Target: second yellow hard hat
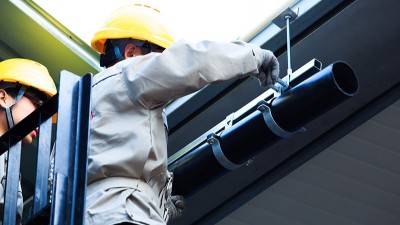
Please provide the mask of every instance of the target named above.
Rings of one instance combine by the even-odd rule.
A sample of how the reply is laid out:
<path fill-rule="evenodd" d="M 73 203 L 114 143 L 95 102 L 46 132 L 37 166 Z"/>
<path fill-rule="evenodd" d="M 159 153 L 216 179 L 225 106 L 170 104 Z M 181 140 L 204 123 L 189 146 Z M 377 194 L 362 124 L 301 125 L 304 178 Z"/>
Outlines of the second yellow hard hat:
<path fill-rule="evenodd" d="M 57 91 L 55 84 L 48 71 L 46 67 L 39 63 L 28 59 L 14 58 L 15 59 L 10 59 L 0 62 L 0 81 L 14 83 L 19 83 L 26 86 L 34 88 L 45 93 L 50 96 L 56 95 Z"/>

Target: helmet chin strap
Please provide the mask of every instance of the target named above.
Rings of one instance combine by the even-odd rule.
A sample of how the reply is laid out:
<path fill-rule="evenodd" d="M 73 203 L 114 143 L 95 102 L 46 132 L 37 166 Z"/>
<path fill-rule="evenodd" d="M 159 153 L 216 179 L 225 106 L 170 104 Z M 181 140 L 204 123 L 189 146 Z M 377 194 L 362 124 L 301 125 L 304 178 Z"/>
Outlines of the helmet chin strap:
<path fill-rule="evenodd" d="M 106 48 L 106 53 L 100 55 L 100 66 L 108 68 L 109 67 L 119 62 L 120 61 L 124 60 L 124 58 L 121 53 L 119 49 L 117 44 L 113 43 Z"/>
<path fill-rule="evenodd" d="M 19 86 L 19 90 L 15 100 L 14 104 L 13 104 L 9 107 L 6 108 L 2 107 L 1 108 L 2 110 L 6 112 L 7 121 L 8 127 L 9 130 L 15 126 L 13 119 L 12 112 L 13 107 L 17 104 L 24 94 L 26 89 L 26 87 L 18 85 Z"/>
<path fill-rule="evenodd" d="M 114 53 L 117 58 L 117 59 L 121 61 L 125 59 L 120 52 L 119 47 L 116 45 L 114 45 Z"/>

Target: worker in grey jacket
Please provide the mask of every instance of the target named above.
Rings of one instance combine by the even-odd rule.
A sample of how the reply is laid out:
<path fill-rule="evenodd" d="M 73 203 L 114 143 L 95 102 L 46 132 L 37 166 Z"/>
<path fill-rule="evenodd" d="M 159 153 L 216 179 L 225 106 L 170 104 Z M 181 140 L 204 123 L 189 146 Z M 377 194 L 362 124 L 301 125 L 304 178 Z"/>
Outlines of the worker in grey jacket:
<path fill-rule="evenodd" d="M 167 143 L 166 118 L 163 112 L 164 107 L 172 100 L 196 91 L 207 85 L 252 75 L 259 78 L 261 86 L 272 84 L 277 80 L 279 71 L 278 61 L 271 51 L 261 49 L 257 46 L 240 41 L 228 43 L 220 43 L 209 41 L 190 43 L 182 40 L 175 42 L 159 10 L 146 5 L 132 4 L 119 9 L 111 17 L 102 29 L 95 33 L 91 46 L 100 53 L 100 64 L 107 68 L 93 77 L 91 123 L 88 169 L 88 182 L 85 218 L 86 224 L 142 224 L 161 225 L 174 218 L 181 216 L 184 206 L 184 202 L 181 196 L 171 196 L 172 177 L 167 168 Z"/>

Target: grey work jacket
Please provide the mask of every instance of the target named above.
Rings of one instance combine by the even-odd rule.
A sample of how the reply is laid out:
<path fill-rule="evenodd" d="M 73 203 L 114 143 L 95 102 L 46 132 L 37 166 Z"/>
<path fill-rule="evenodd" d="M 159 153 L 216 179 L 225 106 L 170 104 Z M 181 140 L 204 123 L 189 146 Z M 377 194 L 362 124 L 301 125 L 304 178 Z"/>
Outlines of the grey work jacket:
<path fill-rule="evenodd" d="M 168 181 L 167 161 L 167 135 L 165 131 L 162 113 L 167 103 L 177 98 L 194 92 L 209 84 L 242 77 L 252 74 L 256 74 L 261 63 L 260 59 L 261 49 L 257 46 L 238 41 L 230 43 L 220 43 L 205 41 L 194 44 L 183 41 L 179 41 L 168 48 L 162 53 L 154 53 L 127 59 L 95 75 L 92 90 L 92 104 L 90 142 L 88 169 L 88 188 L 85 219 L 87 224 L 111 224 L 125 222 L 135 222 L 139 224 L 165 224 L 163 207 L 161 201 L 160 193 Z"/>

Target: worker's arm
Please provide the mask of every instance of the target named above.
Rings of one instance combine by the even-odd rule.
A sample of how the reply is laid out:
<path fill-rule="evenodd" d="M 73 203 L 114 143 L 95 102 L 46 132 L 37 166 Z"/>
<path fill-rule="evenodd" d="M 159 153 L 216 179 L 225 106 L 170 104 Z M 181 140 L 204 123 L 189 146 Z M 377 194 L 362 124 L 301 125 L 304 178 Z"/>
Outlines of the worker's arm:
<path fill-rule="evenodd" d="M 279 71 L 279 67 L 278 62 L 272 52 L 262 49 L 255 45 L 239 41 L 224 43 L 208 41 L 204 41 L 197 43 L 191 43 L 183 41 L 179 41 L 165 50 L 162 54 L 150 54 L 140 57 L 128 59 L 122 71 L 129 91 L 131 92 L 134 99 L 139 99 L 150 108 L 159 106 L 169 101 L 196 91 L 209 84 L 217 83 L 221 82 L 253 75 L 260 79 L 262 86 L 265 86 L 276 81 Z"/>

